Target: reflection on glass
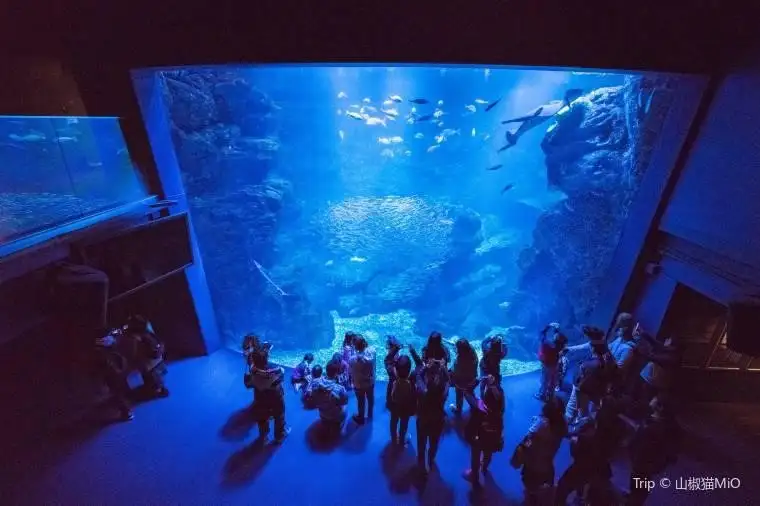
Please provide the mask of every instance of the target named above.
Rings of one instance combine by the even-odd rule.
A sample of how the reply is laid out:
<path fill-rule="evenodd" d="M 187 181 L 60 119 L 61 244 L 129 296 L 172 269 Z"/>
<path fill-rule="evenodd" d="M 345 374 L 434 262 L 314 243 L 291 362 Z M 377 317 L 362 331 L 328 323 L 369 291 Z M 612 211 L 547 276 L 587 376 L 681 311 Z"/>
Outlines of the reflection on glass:
<path fill-rule="evenodd" d="M 131 162 L 117 118 L 5 116 L 0 118 L 0 231 L 0 243 L 15 239 L 24 235 L 66 223 L 75 219 L 139 200 L 145 196 L 145 190 Z"/>
<path fill-rule="evenodd" d="M 682 77 L 506 68 L 437 67 L 254 66 L 152 70 L 137 74 L 143 84 L 152 75 L 163 101 L 221 331 L 232 348 L 238 347 L 245 332 L 256 332 L 274 344 L 274 359 L 294 366 L 308 350 L 323 364 L 338 347 L 345 330 L 361 332 L 382 355 L 386 333 L 421 348 L 432 329 L 450 338 L 467 337 L 477 348 L 486 335 L 503 333 L 510 347 L 505 375 L 535 368 L 538 330 L 549 322 L 560 321 L 571 333 L 590 316 L 652 150 Z"/>

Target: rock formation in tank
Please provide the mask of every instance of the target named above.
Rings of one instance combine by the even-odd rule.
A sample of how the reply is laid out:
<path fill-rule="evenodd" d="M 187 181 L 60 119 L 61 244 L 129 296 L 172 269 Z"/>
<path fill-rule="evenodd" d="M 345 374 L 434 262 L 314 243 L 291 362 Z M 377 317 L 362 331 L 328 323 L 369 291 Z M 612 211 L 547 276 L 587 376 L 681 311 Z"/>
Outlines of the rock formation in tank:
<path fill-rule="evenodd" d="M 537 328 L 549 321 L 560 320 L 567 326 L 576 326 L 587 321 L 595 305 L 609 265 L 620 238 L 630 205 L 649 160 L 650 154 L 672 99 L 674 80 L 630 77 L 623 86 L 597 89 L 573 103 L 569 111 L 557 117 L 556 126 L 549 128 L 541 145 L 546 157 L 547 178 L 550 186 L 562 191 L 569 197 L 564 203 L 541 216 L 533 233 L 533 244 L 521 252 L 519 261 L 522 272 L 518 290 L 509 309 L 510 318 L 529 328 Z"/>
<path fill-rule="evenodd" d="M 299 284 L 273 278 L 268 272 L 273 261 L 273 245 L 282 208 L 289 204 L 290 182 L 278 177 L 273 171 L 279 146 L 277 138 L 277 106 L 262 92 L 233 72 L 208 70 L 163 71 L 164 99 L 171 121 L 172 137 L 180 165 L 196 231 L 201 237 L 202 257 L 223 338 L 232 344 L 239 343 L 245 332 L 257 332 L 284 348 L 304 346 L 304 329 L 309 329 L 308 336 L 315 346 L 327 345 L 333 338 L 332 320 L 328 312 L 315 309 Z"/>

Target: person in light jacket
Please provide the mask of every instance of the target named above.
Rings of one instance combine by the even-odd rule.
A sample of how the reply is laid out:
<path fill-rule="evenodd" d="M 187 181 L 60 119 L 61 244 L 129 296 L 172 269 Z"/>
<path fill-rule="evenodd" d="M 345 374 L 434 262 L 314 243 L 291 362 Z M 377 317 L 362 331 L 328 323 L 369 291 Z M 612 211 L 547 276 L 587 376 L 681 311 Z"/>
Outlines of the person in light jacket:
<path fill-rule="evenodd" d="M 643 366 L 641 354 L 638 349 L 639 347 L 639 341 L 633 319 L 632 315 L 628 313 L 620 313 L 617 318 L 615 325 L 615 337 L 609 344 L 610 351 L 618 367 L 619 385 L 624 393 L 630 393 Z"/>
<path fill-rule="evenodd" d="M 349 364 L 349 368 L 357 398 L 358 408 L 358 413 L 352 418 L 359 424 L 363 424 L 367 418 L 372 418 L 374 405 L 374 390 L 376 374 L 376 360 L 374 348 L 369 347 L 367 341 L 362 335 L 356 339 L 355 346 L 356 353 L 352 356 Z"/>
<path fill-rule="evenodd" d="M 244 379 L 245 385 L 254 391 L 254 399 L 252 410 L 258 425 L 260 438 L 266 438 L 269 433 L 269 420 L 274 419 L 275 443 L 281 443 L 290 432 L 290 428 L 286 425 L 285 416 L 285 397 L 283 385 L 285 374 L 283 368 L 269 362 L 269 353 L 272 345 L 253 336 L 253 350 L 251 354 L 251 366 Z"/>
<path fill-rule="evenodd" d="M 609 390 L 617 377 L 617 367 L 607 346 L 604 331 L 595 326 L 583 325 L 583 334 L 588 337 L 591 350 L 591 356 L 581 364 L 579 372 L 574 382 L 572 392 L 566 406 L 565 416 L 568 423 L 573 425 L 579 418 L 585 418 L 597 407 L 600 400 Z"/>
<path fill-rule="evenodd" d="M 353 387 L 353 383 L 348 366 L 350 363 L 351 358 L 355 352 L 355 343 L 359 336 L 358 334 L 352 331 L 349 331 L 345 333 L 341 351 L 340 351 L 344 368 L 345 380 L 340 383 L 350 391 Z"/>
<path fill-rule="evenodd" d="M 348 402 L 348 395 L 346 389 L 337 382 L 341 366 L 337 360 L 331 360 L 326 366 L 326 378 L 320 375 L 313 378 L 304 391 L 303 400 L 305 406 L 312 409 L 318 408 L 320 419 L 327 429 L 339 433 L 346 418 L 346 406 Z"/>
<path fill-rule="evenodd" d="M 636 396 L 637 403 L 642 403 L 646 405 L 656 396 L 669 403 L 673 400 L 670 394 L 674 379 L 681 364 L 682 352 L 678 342 L 671 337 L 665 338 L 664 343 L 648 336 L 649 348 L 647 355 L 648 362 L 641 370 Z"/>

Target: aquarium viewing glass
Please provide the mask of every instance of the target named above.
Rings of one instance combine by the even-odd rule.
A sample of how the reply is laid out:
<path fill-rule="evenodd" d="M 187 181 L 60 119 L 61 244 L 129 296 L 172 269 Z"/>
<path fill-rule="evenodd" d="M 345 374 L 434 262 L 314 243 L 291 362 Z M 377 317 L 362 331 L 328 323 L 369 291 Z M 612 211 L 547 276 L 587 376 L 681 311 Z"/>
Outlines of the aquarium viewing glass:
<path fill-rule="evenodd" d="M 68 223 L 74 220 L 142 199 L 146 194 L 140 179 L 131 162 L 117 117 L 68 117 L 0 116 L 0 160 L 3 164 L 0 170 L 0 244 L 17 239 L 23 236 Z"/>
<path fill-rule="evenodd" d="M 363 334 L 382 355 L 387 334 L 419 348 L 433 329 L 448 338 L 467 337 L 477 348 L 485 336 L 502 333 L 510 346 L 505 375 L 536 369 L 537 330 L 553 320 L 572 330 L 590 316 L 653 147 L 682 76 L 533 69 L 413 66 L 237 66 L 149 70 L 164 107 L 220 329 L 229 347 L 239 349 L 244 333 L 257 333 L 274 344 L 273 359 L 294 366 L 305 352 L 313 352 L 323 365 L 350 329 Z"/>

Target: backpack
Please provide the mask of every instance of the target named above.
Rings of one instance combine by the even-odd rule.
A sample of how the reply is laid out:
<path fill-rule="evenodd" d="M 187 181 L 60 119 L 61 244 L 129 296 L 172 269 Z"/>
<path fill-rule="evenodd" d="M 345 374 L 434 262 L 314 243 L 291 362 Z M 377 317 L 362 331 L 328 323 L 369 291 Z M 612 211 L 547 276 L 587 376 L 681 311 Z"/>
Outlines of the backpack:
<path fill-rule="evenodd" d="M 581 364 L 581 369 L 577 384 L 581 391 L 589 395 L 593 398 L 601 398 L 607 391 L 608 387 L 614 384 L 617 374 L 617 367 L 611 356 L 606 354 L 601 356 L 597 355 L 593 357 Z"/>
<path fill-rule="evenodd" d="M 400 378 L 395 380 L 392 388 L 391 395 L 391 400 L 395 403 L 402 403 L 412 398 L 413 388 L 410 379 Z"/>

